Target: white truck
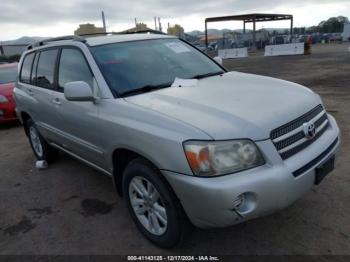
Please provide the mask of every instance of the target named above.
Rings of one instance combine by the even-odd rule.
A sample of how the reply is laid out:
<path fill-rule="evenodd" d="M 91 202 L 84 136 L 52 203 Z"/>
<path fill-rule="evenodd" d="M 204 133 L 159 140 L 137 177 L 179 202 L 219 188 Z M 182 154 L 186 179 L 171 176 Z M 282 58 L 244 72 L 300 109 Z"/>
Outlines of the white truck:
<path fill-rule="evenodd" d="M 350 41 L 350 23 L 345 23 L 344 25 L 344 29 L 342 35 L 343 41 Z"/>

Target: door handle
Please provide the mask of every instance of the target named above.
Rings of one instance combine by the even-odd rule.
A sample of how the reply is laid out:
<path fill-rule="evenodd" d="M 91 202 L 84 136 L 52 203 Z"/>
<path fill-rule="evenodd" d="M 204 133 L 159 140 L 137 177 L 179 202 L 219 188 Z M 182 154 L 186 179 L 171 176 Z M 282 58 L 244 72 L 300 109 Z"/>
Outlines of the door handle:
<path fill-rule="evenodd" d="M 61 102 L 59 98 L 54 98 L 52 101 L 53 104 L 57 105 L 61 105 Z"/>
<path fill-rule="evenodd" d="M 32 89 L 28 89 L 28 93 L 31 97 L 32 95 L 33 97 L 34 93 Z"/>

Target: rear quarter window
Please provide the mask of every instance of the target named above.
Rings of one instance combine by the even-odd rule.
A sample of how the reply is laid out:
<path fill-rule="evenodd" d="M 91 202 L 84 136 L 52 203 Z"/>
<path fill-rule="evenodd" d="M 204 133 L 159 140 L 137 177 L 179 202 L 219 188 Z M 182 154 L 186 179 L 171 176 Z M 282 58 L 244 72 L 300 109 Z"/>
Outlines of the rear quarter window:
<path fill-rule="evenodd" d="M 32 66 L 35 53 L 31 53 L 27 55 L 26 55 L 22 64 L 22 66 L 20 76 L 20 81 L 24 83 L 30 83 L 31 73 Z"/>

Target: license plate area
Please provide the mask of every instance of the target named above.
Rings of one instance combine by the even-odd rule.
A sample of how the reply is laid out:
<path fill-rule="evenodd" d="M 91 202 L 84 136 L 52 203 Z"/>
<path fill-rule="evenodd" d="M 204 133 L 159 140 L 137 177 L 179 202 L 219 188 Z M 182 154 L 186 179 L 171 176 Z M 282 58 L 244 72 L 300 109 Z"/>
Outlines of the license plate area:
<path fill-rule="evenodd" d="M 331 156 L 328 160 L 321 165 L 315 169 L 315 184 L 318 185 L 319 185 L 324 178 L 332 171 L 334 170 L 335 156 Z"/>

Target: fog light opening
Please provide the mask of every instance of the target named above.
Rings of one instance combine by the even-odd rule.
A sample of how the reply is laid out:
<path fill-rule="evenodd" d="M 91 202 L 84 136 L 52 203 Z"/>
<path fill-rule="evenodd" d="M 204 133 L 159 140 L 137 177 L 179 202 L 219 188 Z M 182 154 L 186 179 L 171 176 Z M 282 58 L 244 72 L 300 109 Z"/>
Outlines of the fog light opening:
<path fill-rule="evenodd" d="M 243 204 L 245 199 L 245 195 L 244 194 L 240 194 L 235 200 L 234 198 L 233 204 L 234 208 L 232 209 L 236 210 L 240 208 Z"/>
<path fill-rule="evenodd" d="M 233 211 L 234 211 L 241 216 L 252 212 L 256 209 L 257 203 L 257 198 L 255 194 L 251 192 L 245 192 L 236 197 L 233 202 Z"/>

